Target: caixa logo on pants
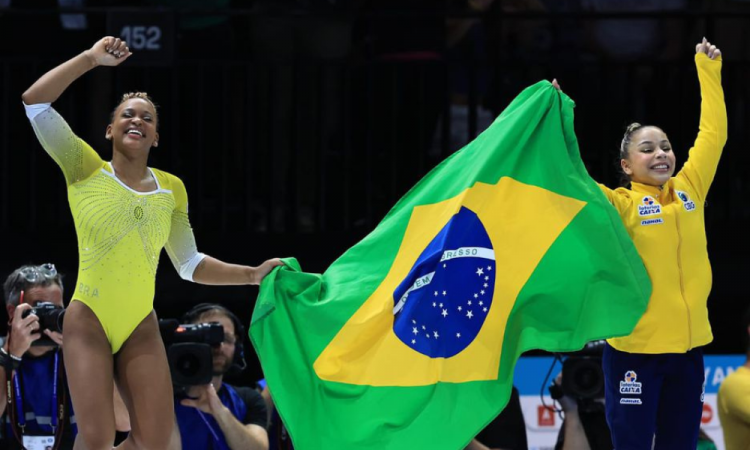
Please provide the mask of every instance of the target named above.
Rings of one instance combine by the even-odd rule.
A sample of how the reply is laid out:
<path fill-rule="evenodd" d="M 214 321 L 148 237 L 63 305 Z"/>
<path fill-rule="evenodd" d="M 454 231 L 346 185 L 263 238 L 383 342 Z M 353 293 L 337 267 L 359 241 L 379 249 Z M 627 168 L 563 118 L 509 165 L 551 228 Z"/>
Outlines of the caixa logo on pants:
<path fill-rule="evenodd" d="M 636 371 L 630 370 L 625 373 L 624 380 L 620 382 L 620 394 L 633 395 L 640 395 L 642 392 L 642 383 L 637 382 L 637 376 Z M 620 398 L 620 404 L 641 404 L 641 400 L 637 398 Z"/>

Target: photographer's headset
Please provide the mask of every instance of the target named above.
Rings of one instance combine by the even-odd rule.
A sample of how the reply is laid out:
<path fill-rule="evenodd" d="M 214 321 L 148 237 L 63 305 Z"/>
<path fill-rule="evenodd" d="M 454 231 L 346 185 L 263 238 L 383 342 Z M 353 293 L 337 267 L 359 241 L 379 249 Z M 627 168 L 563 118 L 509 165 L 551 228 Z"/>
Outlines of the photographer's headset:
<path fill-rule="evenodd" d="M 228 374 L 235 375 L 243 371 L 247 366 L 244 354 L 244 347 L 243 342 L 245 334 L 245 329 L 238 317 L 225 307 L 221 305 L 212 303 L 202 303 L 197 305 L 183 315 L 181 320 L 183 324 L 191 324 L 196 322 L 201 315 L 209 312 L 214 311 L 218 314 L 222 314 L 226 316 L 233 322 L 235 329 L 235 335 L 236 339 L 233 363 Z"/>

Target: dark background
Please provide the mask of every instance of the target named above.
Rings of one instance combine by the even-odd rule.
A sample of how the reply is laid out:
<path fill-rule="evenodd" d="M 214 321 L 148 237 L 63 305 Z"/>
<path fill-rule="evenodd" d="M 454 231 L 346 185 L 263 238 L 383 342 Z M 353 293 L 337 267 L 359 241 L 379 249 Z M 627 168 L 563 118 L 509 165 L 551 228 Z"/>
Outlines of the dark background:
<path fill-rule="evenodd" d="M 105 34 L 120 34 L 128 27 L 134 56 L 118 68 L 98 68 L 81 78 L 54 104 L 73 128 L 107 160 L 112 156 L 103 132 L 121 93 L 139 90 L 152 94 L 160 108 L 160 146 L 151 153 L 150 164 L 184 179 L 190 198 L 190 216 L 200 251 L 227 261 L 254 265 L 273 256 L 296 256 L 305 271 L 320 272 L 375 227 L 386 212 L 420 177 L 473 136 L 528 84 L 555 77 L 577 104 L 576 130 L 584 159 L 593 178 L 613 187 L 618 184 L 617 151 L 625 127 L 633 121 L 660 126 L 667 132 L 681 165 L 697 133 L 700 102 L 693 47 L 704 35 L 724 51 L 723 81 L 729 116 L 729 139 L 705 212 L 714 280 L 709 309 L 715 340 L 706 350 L 711 353 L 744 353 L 740 315 L 747 308 L 749 193 L 747 174 L 750 37 L 750 5 L 732 1 L 670 0 L 650 2 L 616 1 L 604 8 L 595 0 L 560 1 L 494 0 L 485 11 L 475 6 L 482 2 L 426 0 L 373 1 L 299 0 L 85 1 L 81 10 L 62 10 L 51 0 L 0 1 L 0 272 L 4 278 L 19 264 L 53 262 L 66 275 L 66 302 L 73 291 L 77 266 L 76 240 L 61 172 L 36 141 L 21 104 L 20 94 L 47 70 L 86 49 Z M 181 281 L 165 256 L 157 277 L 155 306 L 160 318 L 179 317 L 194 304 L 206 301 L 223 303 L 249 324 L 257 287 L 207 287 Z M 250 375 L 241 379 L 245 384 L 262 375 L 250 350 Z"/>

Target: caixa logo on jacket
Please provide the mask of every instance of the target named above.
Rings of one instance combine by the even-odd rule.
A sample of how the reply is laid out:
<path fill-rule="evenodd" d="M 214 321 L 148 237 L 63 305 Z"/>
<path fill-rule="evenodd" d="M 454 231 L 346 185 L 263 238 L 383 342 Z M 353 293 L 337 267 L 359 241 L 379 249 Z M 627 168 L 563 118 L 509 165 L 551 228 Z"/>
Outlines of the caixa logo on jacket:
<path fill-rule="evenodd" d="M 690 199 L 687 193 L 683 191 L 676 191 L 677 194 L 680 200 L 681 200 L 686 211 L 691 211 L 695 210 L 696 206 L 694 201 L 690 200 Z"/>
<path fill-rule="evenodd" d="M 638 210 L 639 216 L 649 216 L 661 214 L 661 206 L 653 197 L 649 196 L 644 196 L 642 199 L 642 203 L 638 206 Z"/>

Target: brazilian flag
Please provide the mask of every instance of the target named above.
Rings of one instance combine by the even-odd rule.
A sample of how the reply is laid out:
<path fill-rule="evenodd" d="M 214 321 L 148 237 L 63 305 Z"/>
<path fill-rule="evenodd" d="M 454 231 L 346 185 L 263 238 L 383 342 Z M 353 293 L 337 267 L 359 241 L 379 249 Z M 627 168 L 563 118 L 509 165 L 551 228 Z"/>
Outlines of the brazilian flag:
<path fill-rule="evenodd" d="M 524 90 L 482 135 L 431 171 L 395 205 L 373 232 L 335 261 L 323 275 L 302 272 L 294 258 L 264 278 L 249 330 L 276 405 L 297 449 L 461 449 L 504 408 L 510 396 L 515 362 L 526 350 L 574 351 L 590 340 L 628 335 L 645 310 L 652 289 L 647 273 L 620 219 L 581 162 L 574 130 L 573 101 L 544 80 Z"/>

